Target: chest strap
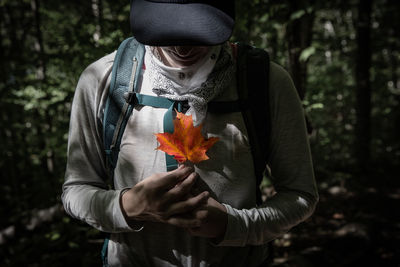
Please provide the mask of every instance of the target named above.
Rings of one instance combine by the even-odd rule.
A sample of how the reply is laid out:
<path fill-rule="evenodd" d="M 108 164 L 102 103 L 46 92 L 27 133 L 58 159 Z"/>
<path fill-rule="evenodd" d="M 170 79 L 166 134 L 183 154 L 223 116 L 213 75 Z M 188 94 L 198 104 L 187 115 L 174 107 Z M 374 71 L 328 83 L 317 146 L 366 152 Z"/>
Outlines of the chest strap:
<path fill-rule="evenodd" d="M 176 101 L 161 97 L 159 97 L 132 92 L 130 92 L 125 94 L 125 98 L 128 103 L 134 106 L 136 105 L 149 106 L 156 108 L 163 108 L 168 110 L 164 115 L 163 122 L 163 128 L 164 132 L 173 133 L 174 129 L 173 119 L 175 118 L 175 108 L 178 112 L 182 112 L 183 107 L 188 101 Z M 248 103 L 244 101 L 224 101 L 218 102 L 214 101 L 209 103 L 208 104 L 208 111 L 211 113 L 217 113 L 221 114 L 226 113 L 239 112 L 248 109 Z M 171 156 L 165 153 L 166 159 L 166 163 L 167 171 L 170 171 L 176 169 L 178 165 L 177 161 Z"/>
<path fill-rule="evenodd" d="M 136 105 L 149 106 L 156 108 L 164 108 L 168 111 L 164 114 L 163 123 L 163 129 L 165 133 L 167 132 L 172 134 L 174 131 L 174 127 L 173 120 L 175 116 L 174 111 L 175 108 L 178 112 L 182 112 L 182 108 L 184 101 L 176 101 L 161 97 L 151 96 L 133 92 L 127 92 L 124 96 L 128 103 L 134 106 Z M 178 166 L 177 161 L 171 155 L 165 154 L 167 171 L 175 170 Z"/>

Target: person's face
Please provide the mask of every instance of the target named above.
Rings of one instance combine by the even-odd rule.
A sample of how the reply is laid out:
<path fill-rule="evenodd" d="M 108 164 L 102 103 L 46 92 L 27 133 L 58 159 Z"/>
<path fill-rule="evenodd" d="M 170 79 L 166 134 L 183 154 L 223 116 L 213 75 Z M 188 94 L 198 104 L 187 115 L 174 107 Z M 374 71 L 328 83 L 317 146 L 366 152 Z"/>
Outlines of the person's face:
<path fill-rule="evenodd" d="M 207 54 L 211 48 L 212 47 L 206 46 L 167 46 L 165 47 L 161 47 L 162 51 L 171 59 L 177 63 L 184 66 L 188 66 L 193 64 L 199 60 Z"/>

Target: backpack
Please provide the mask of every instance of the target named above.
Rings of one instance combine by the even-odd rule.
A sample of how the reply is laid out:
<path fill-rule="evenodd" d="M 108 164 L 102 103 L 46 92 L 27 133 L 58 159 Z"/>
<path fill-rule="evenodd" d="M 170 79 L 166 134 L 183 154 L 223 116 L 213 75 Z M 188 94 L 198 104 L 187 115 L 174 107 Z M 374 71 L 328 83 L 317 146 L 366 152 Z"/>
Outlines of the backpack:
<path fill-rule="evenodd" d="M 108 97 L 106 102 L 103 120 L 103 139 L 106 157 L 106 163 L 111 179 L 118 159 L 122 136 L 129 118 L 135 105 L 146 105 L 167 109 L 164 119 L 164 131 L 173 133 L 172 112 L 175 108 L 180 112 L 186 101 L 174 101 L 166 98 L 140 94 L 136 90 L 145 52 L 144 46 L 131 37 L 122 42 L 117 51 L 114 61 Z M 233 45 L 233 51 L 237 60 L 237 77 L 238 101 L 211 101 L 208 105 L 208 113 L 220 113 L 242 112 L 246 126 L 253 157 L 258 186 L 262 179 L 268 157 L 270 133 L 269 76 L 269 56 L 266 51 L 247 45 L 238 44 Z M 170 156 L 166 161 L 167 170 L 174 170 L 177 166 L 176 161 Z"/>
<path fill-rule="evenodd" d="M 263 178 L 268 158 L 270 134 L 269 74 L 269 56 L 267 52 L 261 49 L 238 43 L 232 45 L 232 50 L 237 61 L 237 81 L 238 101 L 209 101 L 207 111 L 211 113 L 220 113 L 242 112 L 243 117 L 247 130 L 252 153 L 257 186 L 256 191 L 257 203 L 261 205 L 261 193 L 259 186 Z M 118 48 L 114 61 L 109 92 L 105 107 L 103 121 L 103 139 L 106 157 L 106 163 L 110 178 L 112 179 L 118 158 L 122 136 L 129 118 L 135 105 L 145 105 L 167 109 L 164 118 L 164 132 L 173 132 L 173 109 L 181 111 L 185 101 L 174 101 L 166 98 L 140 94 L 136 90 L 144 58 L 145 50 L 144 46 L 132 37 L 123 41 Z M 166 154 L 166 170 L 170 171 L 177 167 L 177 163 L 173 157 Z M 106 256 L 107 241 L 103 247 L 103 261 Z"/>

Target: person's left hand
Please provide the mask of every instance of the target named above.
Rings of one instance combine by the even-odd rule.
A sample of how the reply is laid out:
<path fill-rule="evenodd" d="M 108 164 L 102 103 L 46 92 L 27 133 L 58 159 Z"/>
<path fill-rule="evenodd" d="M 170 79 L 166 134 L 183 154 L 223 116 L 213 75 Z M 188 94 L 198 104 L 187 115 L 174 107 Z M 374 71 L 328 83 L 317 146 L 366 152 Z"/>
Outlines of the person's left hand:
<path fill-rule="evenodd" d="M 225 206 L 220 203 L 214 199 L 210 197 L 206 204 L 193 211 L 192 214 L 201 221 L 201 225 L 199 227 L 191 228 L 186 229 L 191 235 L 196 236 L 209 238 L 213 238 L 217 243 L 221 241 L 225 234 L 228 218 L 227 212 Z"/>

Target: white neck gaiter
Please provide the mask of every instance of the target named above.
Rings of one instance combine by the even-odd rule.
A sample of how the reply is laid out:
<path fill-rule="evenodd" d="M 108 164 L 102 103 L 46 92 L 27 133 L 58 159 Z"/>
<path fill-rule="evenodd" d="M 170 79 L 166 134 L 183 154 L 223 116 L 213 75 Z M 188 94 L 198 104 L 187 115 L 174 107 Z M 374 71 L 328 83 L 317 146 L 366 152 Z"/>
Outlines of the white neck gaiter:
<path fill-rule="evenodd" d="M 192 115 L 195 126 L 203 122 L 207 112 L 207 103 L 220 94 L 230 83 L 233 77 L 235 70 L 235 65 L 229 44 L 212 47 L 205 57 L 189 67 L 176 68 L 167 66 L 153 53 L 152 47 L 146 46 L 146 52 L 147 56 L 145 58 L 146 72 L 148 72 L 153 92 L 159 96 L 174 100 L 183 101 L 187 100 L 189 105 L 187 115 Z"/>

